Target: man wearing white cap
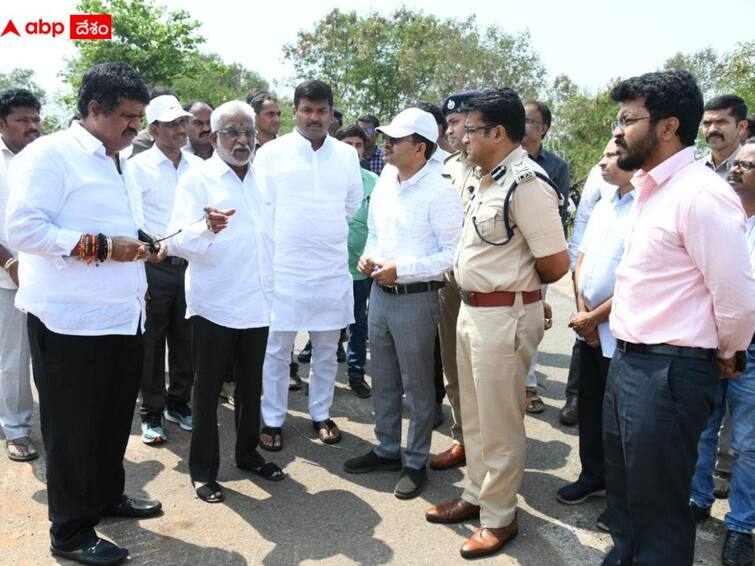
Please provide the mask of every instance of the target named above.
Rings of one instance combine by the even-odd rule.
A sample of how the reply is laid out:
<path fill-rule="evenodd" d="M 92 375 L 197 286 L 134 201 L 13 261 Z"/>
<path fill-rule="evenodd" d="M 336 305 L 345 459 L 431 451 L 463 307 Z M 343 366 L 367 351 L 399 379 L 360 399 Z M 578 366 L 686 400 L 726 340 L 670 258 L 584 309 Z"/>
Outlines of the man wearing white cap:
<path fill-rule="evenodd" d="M 147 444 L 159 444 L 167 439 L 162 422 L 163 416 L 189 432 L 192 428 L 192 418 L 189 404 L 193 379 L 190 348 L 190 326 L 185 317 L 186 309 L 184 282 L 187 263 L 183 258 L 168 256 L 163 262 L 150 264 L 146 269 L 148 285 L 147 315 L 144 338 L 144 361 L 141 385 L 142 440 Z M 189 170 L 203 161 L 186 151 L 188 122 L 191 114 L 183 109 L 175 96 L 163 95 L 152 99 L 146 109 L 148 130 L 155 143 L 151 148 L 135 156 L 130 162 L 134 177 L 142 192 L 145 232 L 164 237 L 172 213 L 178 181 Z M 168 343 L 169 387 L 166 395 L 164 371 L 166 338 Z"/>
<path fill-rule="evenodd" d="M 447 180 L 433 173 L 428 161 L 434 150 L 439 130 L 432 115 L 417 108 L 409 108 L 396 116 L 391 125 L 377 129 L 383 135 L 386 165 L 372 195 L 368 222 L 369 234 L 365 251 L 359 263 L 359 270 L 376 282 L 371 293 L 368 324 L 372 359 L 373 395 L 378 446 L 366 454 L 345 462 L 345 470 L 353 474 L 381 470 L 404 470 L 393 492 L 398 498 L 407 499 L 417 496 L 425 484 L 435 405 L 434 370 L 434 345 L 439 316 L 438 291 L 443 285 L 443 274 L 450 269 L 463 218 L 463 207 L 458 194 Z M 403 463 L 401 457 L 401 406 L 404 393 L 410 408 L 410 421 Z"/>

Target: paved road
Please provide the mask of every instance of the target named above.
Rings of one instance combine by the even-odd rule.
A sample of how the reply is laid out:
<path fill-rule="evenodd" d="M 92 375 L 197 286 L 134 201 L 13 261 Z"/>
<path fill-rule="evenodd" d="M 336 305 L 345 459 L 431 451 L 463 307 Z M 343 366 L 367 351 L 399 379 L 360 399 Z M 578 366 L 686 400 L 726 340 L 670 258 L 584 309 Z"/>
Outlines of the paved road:
<path fill-rule="evenodd" d="M 427 506 L 459 495 L 463 484 L 463 469 L 431 473 L 429 485 L 420 498 L 400 502 L 391 493 L 398 474 L 384 473 L 354 476 L 342 472 L 343 460 L 366 451 L 373 440 L 372 402 L 352 396 L 341 369 L 332 413 L 345 434 L 341 444 L 326 447 L 315 441 L 307 412 L 304 393 L 292 393 L 289 419 L 284 429 L 285 449 L 270 458 L 287 470 L 287 480 L 272 484 L 237 470 L 232 463 L 232 407 L 220 406 L 221 458 L 220 478 L 227 495 L 225 504 L 209 505 L 196 500 L 189 482 L 187 460 L 189 434 L 168 423 L 169 442 L 155 449 L 140 442 L 138 414 L 135 418 L 126 458 L 128 494 L 161 499 L 166 510 L 161 517 L 146 521 L 106 520 L 99 527 L 99 532 L 130 549 L 133 565 L 246 564 L 284 565 L 319 562 L 333 564 L 462 564 L 457 550 L 475 525 L 438 526 L 426 523 L 422 515 Z M 610 537 L 596 529 L 595 522 L 605 502 L 598 500 L 570 508 L 555 502 L 554 491 L 578 475 L 577 430 L 558 425 L 557 413 L 563 402 L 564 386 L 573 337 L 565 326 L 573 305 L 566 285 L 552 286 L 548 299 L 554 308 L 554 329 L 546 333 L 539 360 L 539 381 L 547 409 L 542 415 L 527 417 L 528 459 L 519 507 L 520 535 L 501 554 L 481 563 L 567 566 L 599 563 L 610 545 Z M 31 465 L 14 463 L 0 457 L 0 564 L 55 564 L 48 551 L 44 458 Z M 712 519 L 698 531 L 696 564 L 717 564 L 724 533 L 722 521 L 726 502 L 716 502 Z M 433 434 L 433 453 L 450 446 L 446 425 Z M 450 408 L 445 406 L 446 424 L 450 419 Z"/>

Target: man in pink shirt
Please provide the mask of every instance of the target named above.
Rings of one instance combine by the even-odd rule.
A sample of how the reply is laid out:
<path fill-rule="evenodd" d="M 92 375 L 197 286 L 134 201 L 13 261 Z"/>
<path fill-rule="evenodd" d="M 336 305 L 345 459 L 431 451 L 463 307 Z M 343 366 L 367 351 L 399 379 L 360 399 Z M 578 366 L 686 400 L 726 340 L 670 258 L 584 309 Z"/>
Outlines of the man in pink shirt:
<path fill-rule="evenodd" d="M 712 410 L 719 377 L 734 380 L 741 374 L 734 355 L 747 349 L 755 328 L 755 290 L 745 238 L 745 215 L 735 193 L 716 174 L 694 160 L 693 147 L 703 110 L 703 98 L 693 76 L 684 71 L 663 71 L 628 79 L 615 87 L 610 96 L 621 105 L 613 129 L 621 169 L 639 169 L 632 179 L 636 192 L 636 204 L 629 223 L 624 255 L 618 268 L 609 328 L 617 339 L 617 350 L 610 367 L 603 408 L 605 473 L 610 529 L 615 544 L 603 565 L 648 564 L 691 565 L 694 557 L 695 525 L 688 504 L 691 480 L 697 457 L 697 442 Z"/>

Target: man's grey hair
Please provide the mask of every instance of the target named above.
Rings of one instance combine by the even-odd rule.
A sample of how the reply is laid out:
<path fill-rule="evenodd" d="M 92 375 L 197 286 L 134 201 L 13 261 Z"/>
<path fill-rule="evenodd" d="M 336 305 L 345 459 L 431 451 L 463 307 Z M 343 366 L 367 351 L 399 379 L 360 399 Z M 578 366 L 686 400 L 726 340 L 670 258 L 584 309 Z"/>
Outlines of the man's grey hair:
<path fill-rule="evenodd" d="M 238 114 L 243 114 L 249 118 L 254 126 L 255 120 L 255 115 L 252 107 L 244 102 L 236 100 L 232 100 L 222 104 L 212 111 L 210 119 L 211 131 L 215 132 L 221 129 L 223 123 L 227 117 Z"/>

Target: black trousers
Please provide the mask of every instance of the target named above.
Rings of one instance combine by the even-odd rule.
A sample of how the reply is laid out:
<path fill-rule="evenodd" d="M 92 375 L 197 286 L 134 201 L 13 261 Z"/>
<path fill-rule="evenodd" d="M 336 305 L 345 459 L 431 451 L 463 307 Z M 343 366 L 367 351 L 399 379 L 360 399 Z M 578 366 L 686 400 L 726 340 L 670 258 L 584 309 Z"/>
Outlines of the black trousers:
<path fill-rule="evenodd" d="M 567 399 L 576 397 L 579 398 L 579 385 L 580 375 L 582 371 L 580 367 L 580 361 L 581 359 L 579 354 L 580 344 L 584 342 L 579 340 L 575 340 L 572 351 L 565 393 Z"/>
<path fill-rule="evenodd" d="M 164 262 L 155 264 L 145 264 L 148 284 L 149 301 L 147 303 L 147 316 L 145 324 L 144 345 L 144 361 L 141 385 L 142 404 L 140 410 L 142 417 L 152 414 L 160 414 L 166 407 L 170 410 L 186 405 L 190 402 L 193 377 L 191 362 L 191 325 L 185 317 L 186 309 L 184 286 L 186 266 L 176 266 Z M 168 347 L 169 385 L 166 396 L 165 379 L 165 354 L 166 338 Z"/>
<path fill-rule="evenodd" d="M 118 503 L 123 493 L 125 479 L 123 459 L 131 427 L 142 367 L 143 345 L 141 335 L 76 336 L 59 334 L 51 331 L 34 315 L 28 314 L 28 327 L 34 378 L 38 390 L 42 435 L 45 448 L 50 532 L 53 545 L 64 550 L 75 549 L 95 538 L 94 528 L 103 512 Z"/>
<path fill-rule="evenodd" d="M 192 481 L 207 483 L 216 480 L 219 467 L 219 443 L 217 423 L 217 410 L 219 394 L 226 376 L 228 367 L 232 364 L 235 384 L 234 405 L 236 438 L 235 451 L 236 464 L 243 468 L 255 467 L 265 461 L 257 451 L 260 423 L 260 406 L 262 386 L 262 372 L 268 334 L 268 327 L 238 330 L 221 326 L 199 316 L 193 316 L 190 320 L 192 327 L 192 355 L 194 371 L 193 426 L 189 458 L 189 468 Z"/>
<path fill-rule="evenodd" d="M 580 478 L 591 485 L 603 487 L 604 483 L 603 422 L 603 401 L 609 366 L 611 359 L 603 356 L 601 349 L 588 346 L 585 341 L 577 341 L 574 351 L 573 356 L 578 358 L 575 365 L 580 368 L 578 393 L 579 399 L 578 409 L 579 421 L 579 454 L 582 468 Z"/>
<path fill-rule="evenodd" d="M 611 532 L 615 546 L 604 560 L 603 565 L 637 565 L 690 566 L 694 560 L 695 524 L 689 508 L 690 486 L 696 463 L 698 441 L 712 411 L 718 380 L 715 360 L 707 361 L 660 355 L 617 352 L 610 365 L 603 408 L 605 475 Z"/>

